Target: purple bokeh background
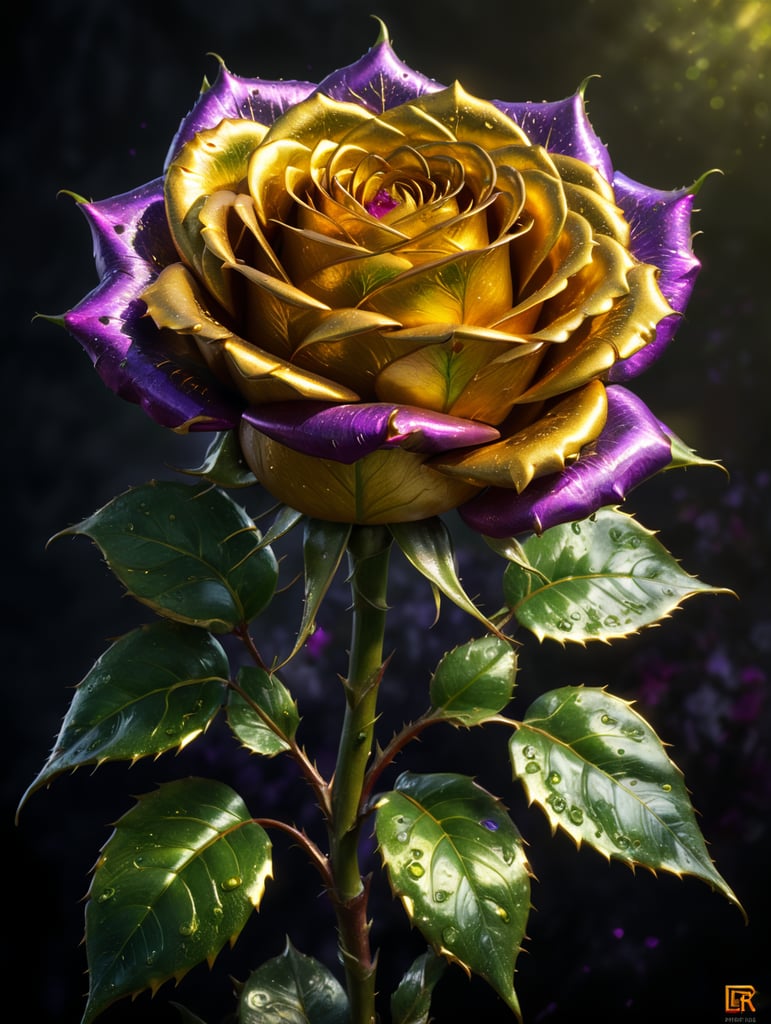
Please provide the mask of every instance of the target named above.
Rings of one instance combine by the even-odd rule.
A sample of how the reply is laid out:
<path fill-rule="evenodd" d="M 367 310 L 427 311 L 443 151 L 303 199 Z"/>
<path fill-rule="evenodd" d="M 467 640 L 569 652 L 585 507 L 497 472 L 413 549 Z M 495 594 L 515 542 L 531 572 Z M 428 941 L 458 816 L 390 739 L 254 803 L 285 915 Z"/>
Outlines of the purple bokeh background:
<path fill-rule="evenodd" d="M 419 71 L 490 98 L 541 100 L 568 96 L 588 74 L 589 115 L 622 172 L 658 188 L 678 188 L 716 166 L 697 200 L 695 247 L 704 267 L 685 320 L 663 360 L 632 384 L 656 414 L 705 457 L 723 460 L 731 477 L 711 468 L 674 471 L 643 485 L 628 503 L 691 572 L 740 596 L 697 597 L 657 629 L 609 648 L 574 650 L 528 642 L 521 656 L 519 715 L 542 689 L 568 684 L 606 685 L 619 696 L 635 698 L 682 768 L 714 860 L 749 912 L 746 928 L 736 910 L 697 880 L 630 872 L 556 836 L 511 783 L 503 732 L 436 730 L 402 757 L 398 769 L 467 771 L 504 800 L 529 843 L 535 906 L 515 981 L 527 1024 L 723 1021 L 723 986 L 750 982 L 769 998 L 768 867 L 771 796 L 768 677 L 771 672 L 771 603 L 768 583 L 771 494 L 767 258 L 769 85 L 757 73 L 770 48 L 742 0 L 722 26 L 689 3 L 543 0 L 531 8 L 498 0 L 478 5 L 384 0 L 373 10 L 388 23 L 397 55 Z M 10 399 L 3 624 L 8 723 L 3 784 L 5 871 L 22 904 L 3 931 L 3 960 L 21 1018 L 43 1024 L 78 1022 L 85 988 L 81 898 L 100 845 L 133 796 L 177 775 L 220 773 L 243 793 L 254 814 L 280 813 L 316 831 L 305 788 L 283 761 L 250 759 L 218 729 L 177 757 L 66 776 L 33 797 L 14 827 L 14 805 L 46 757 L 76 684 L 113 637 L 149 619 L 119 588 L 84 538 L 45 542 L 129 486 L 200 461 L 206 441 L 169 435 L 105 389 L 75 342 L 33 314 L 60 314 L 96 283 L 86 224 L 62 188 L 99 200 L 157 176 L 172 137 L 218 53 L 239 74 L 316 80 L 359 56 L 375 39 L 377 26 L 354 0 L 301 0 L 286 5 L 237 2 L 44 0 L 33 9 L 10 13 L 7 85 L 12 101 L 4 142 L 7 239 L 3 279 L 7 338 L 3 349 L 5 393 Z M 283 948 L 287 933 L 296 947 L 336 967 L 331 915 L 304 858 L 277 836 L 276 874 L 263 906 L 233 950 L 182 983 L 107 1011 L 104 1023 L 177 1021 L 167 1001 L 177 998 L 214 1024 L 229 1010 L 230 976 L 240 977 Z M 424 707 L 428 674 L 446 648 L 476 633 L 474 624 L 448 604 L 434 629 L 430 591 L 396 559 L 391 595 L 393 660 L 386 685 L 381 737 Z M 336 588 L 318 620 L 325 631 L 284 675 L 299 690 L 305 742 L 328 769 L 340 719 L 346 593 Z M 380 876 L 373 891 L 385 991 L 422 946 Z M 468 1018 L 496 1024 L 512 1019 L 487 987 L 451 969 L 437 991 L 437 1024 Z M 458 555 L 467 590 L 498 601 L 500 566 L 470 533 L 458 528 Z M 296 587 L 263 625 L 266 649 L 289 650 L 297 621 Z"/>

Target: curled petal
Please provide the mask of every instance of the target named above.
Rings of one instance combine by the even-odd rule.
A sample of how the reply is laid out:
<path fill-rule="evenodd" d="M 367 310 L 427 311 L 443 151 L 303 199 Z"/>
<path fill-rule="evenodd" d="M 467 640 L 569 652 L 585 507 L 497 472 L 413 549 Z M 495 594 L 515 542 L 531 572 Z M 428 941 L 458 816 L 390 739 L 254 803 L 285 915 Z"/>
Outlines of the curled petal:
<path fill-rule="evenodd" d="M 194 138 L 200 131 L 213 128 L 224 119 L 245 119 L 269 126 L 284 112 L 310 95 L 316 84 L 302 81 L 278 81 L 244 78 L 232 74 L 220 63 L 219 73 L 214 83 L 203 92 L 191 111 L 182 121 L 171 145 L 165 163 L 165 167 L 175 158 L 184 144 Z"/>
<path fill-rule="evenodd" d="M 230 429 L 238 422 L 240 408 L 220 389 L 191 345 L 168 343 L 145 316 L 146 306 L 140 296 L 147 284 L 158 274 L 158 264 L 176 259 L 163 207 L 162 183 L 159 179 L 135 191 L 102 202 L 80 204 L 91 227 L 100 284 L 63 318 L 66 326 L 87 352 L 104 382 L 121 397 L 141 405 L 159 424 L 181 431 Z"/>
<path fill-rule="evenodd" d="M 548 151 L 574 157 L 585 162 L 600 172 L 607 181 L 612 181 L 613 170 L 607 149 L 596 134 L 586 114 L 583 91 L 579 91 L 572 96 L 555 102 L 509 102 L 495 101 L 495 105 L 515 120 L 533 142 L 544 146 Z"/>
<path fill-rule="evenodd" d="M 247 410 L 243 417 L 249 424 L 275 441 L 310 456 L 350 464 L 382 448 L 400 448 L 426 455 L 460 447 L 479 445 L 499 438 L 499 431 L 486 425 L 414 407 L 379 403 L 341 405 L 313 402 L 285 402 Z"/>
<path fill-rule="evenodd" d="M 520 495 L 508 490 L 492 488 L 471 500 L 459 510 L 462 518 L 472 528 L 488 536 L 502 538 L 533 531 L 539 534 L 550 527 L 584 518 L 601 507 L 623 501 L 629 490 L 669 465 L 672 460 L 671 439 L 668 432 L 639 398 L 621 386 L 607 387 L 608 413 L 606 424 L 596 441 L 586 446 L 577 461 L 560 473 L 536 480 Z"/>
<path fill-rule="evenodd" d="M 617 201 L 629 222 L 631 231 L 631 250 L 636 258 L 660 268 L 659 288 L 677 314 L 682 314 L 686 307 L 701 265 L 693 252 L 691 244 L 692 236 L 690 221 L 696 188 L 666 191 L 649 188 L 617 172 L 614 182 Z M 616 365 L 610 373 L 610 380 L 623 381 L 639 374 L 658 358 L 671 340 L 682 318 L 676 314 L 663 320 L 657 330 L 655 340 L 632 357 Z"/>
<path fill-rule="evenodd" d="M 443 86 L 410 68 L 396 57 L 387 39 L 378 43 L 356 62 L 329 75 L 318 85 L 318 91 L 340 101 L 360 104 L 378 113 L 407 102 L 422 94 L 440 91 Z"/>

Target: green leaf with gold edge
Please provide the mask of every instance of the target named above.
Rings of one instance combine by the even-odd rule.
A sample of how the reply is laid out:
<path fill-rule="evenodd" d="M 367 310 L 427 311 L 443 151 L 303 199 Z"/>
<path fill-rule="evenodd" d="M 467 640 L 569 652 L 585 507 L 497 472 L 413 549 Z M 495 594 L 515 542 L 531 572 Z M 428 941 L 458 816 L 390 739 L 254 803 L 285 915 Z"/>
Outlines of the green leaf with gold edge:
<path fill-rule="evenodd" d="M 294 737 L 300 720 L 296 704 L 284 684 L 275 676 L 260 668 L 247 666 L 240 669 L 237 681 L 244 695 L 232 689 L 229 697 L 227 712 L 228 721 L 233 732 L 246 748 L 255 753 L 271 756 L 289 748 L 288 740 Z"/>
<path fill-rule="evenodd" d="M 179 981 L 193 966 L 205 961 L 211 964 L 226 943 L 234 943 L 254 909 L 260 905 L 267 877 L 271 877 L 271 843 L 264 829 L 252 819 L 241 797 L 225 784 L 201 778 L 187 778 L 162 785 L 158 790 L 140 797 L 136 805 L 119 820 L 94 869 L 86 911 L 86 945 L 90 982 L 89 994 L 82 1024 L 88 1024 L 118 999 L 150 989 L 153 993 L 170 978 Z"/>
<path fill-rule="evenodd" d="M 350 1024 L 348 1000 L 344 990 L 332 973 L 314 958 L 301 954 L 287 941 L 284 953 L 267 961 L 255 970 L 246 981 L 240 994 L 236 1024 Z"/>
<path fill-rule="evenodd" d="M 248 514 L 222 491 L 207 484 L 192 485 L 160 481 L 133 488 L 108 503 L 89 518 L 57 535 L 80 534 L 88 536 L 101 550 L 111 570 L 134 597 L 166 618 L 210 629 L 216 633 L 229 632 L 255 618 L 272 599 L 279 571 L 272 550 L 260 547 L 260 535 Z"/>
<path fill-rule="evenodd" d="M 499 712 L 511 701 L 517 672 L 517 656 L 510 643 L 496 636 L 486 636 L 469 642 L 445 654 L 437 667 L 430 684 L 430 695 L 433 711 L 459 725 L 468 726 L 480 724 Z"/>
<path fill-rule="evenodd" d="M 22 804 L 35 791 L 62 773 L 86 765 L 118 760 L 133 761 L 187 745 L 206 729 L 226 700 L 229 672 L 228 657 L 217 640 L 204 630 L 167 621 L 160 621 L 137 629 L 118 639 L 97 661 L 78 686 L 53 749 L 44 767 L 23 797 Z"/>
<path fill-rule="evenodd" d="M 508 744 L 514 775 L 522 781 L 529 800 L 541 806 L 553 827 L 565 830 L 577 844 L 586 843 L 605 856 L 651 869 L 699 877 L 741 908 L 737 898 L 713 865 L 697 822 L 681 772 L 667 755 L 661 740 L 630 703 L 607 693 L 604 689 L 567 686 L 541 695 L 528 710 L 521 725 Z"/>
<path fill-rule="evenodd" d="M 447 962 L 430 950 L 416 958 L 401 980 L 390 1001 L 392 1024 L 428 1024 L 433 990 L 445 971 Z"/>
<path fill-rule="evenodd" d="M 381 796 L 377 804 L 376 835 L 392 889 L 401 899 L 410 918 L 436 952 L 486 980 L 518 1017 L 521 1013 L 513 985 L 514 968 L 524 934 L 530 907 L 530 877 L 521 838 L 501 802 L 466 776 L 454 774 L 402 774 L 397 781 L 394 790 Z"/>
<path fill-rule="evenodd" d="M 217 433 L 206 451 L 203 463 L 199 467 L 184 470 L 187 474 L 204 477 L 213 484 L 225 488 L 240 488 L 254 485 L 257 481 L 244 459 L 236 431 L 232 430 Z"/>
<path fill-rule="evenodd" d="M 465 612 L 484 624 L 487 629 L 499 636 L 499 630 L 477 607 L 464 589 L 457 574 L 451 536 L 443 521 L 436 517 L 415 522 L 393 523 L 388 526 L 397 544 L 410 563 L 429 580 L 436 595 L 442 593 Z M 437 596 L 437 615 L 439 610 L 439 602 Z"/>
<path fill-rule="evenodd" d="M 505 600 L 520 624 L 534 633 L 539 640 L 549 638 L 562 642 L 606 641 L 630 635 L 669 616 L 685 599 L 698 593 L 716 593 L 725 591 L 703 583 L 685 572 L 654 535 L 629 515 L 612 508 L 603 508 L 586 520 L 554 527 L 524 541 L 520 546 L 528 562 L 527 567 L 518 561 L 508 566 L 503 579 Z"/>
<path fill-rule="evenodd" d="M 338 570 L 346 550 L 352 527 L 348 524 L 306 518 L 304 522 L 303 554 L 304 564 L 304 597 L 302 617 L 297 639 L 291 652 L 281 664 L 285 664 L 295 656 L 314 629 L 318 610 Z"/>

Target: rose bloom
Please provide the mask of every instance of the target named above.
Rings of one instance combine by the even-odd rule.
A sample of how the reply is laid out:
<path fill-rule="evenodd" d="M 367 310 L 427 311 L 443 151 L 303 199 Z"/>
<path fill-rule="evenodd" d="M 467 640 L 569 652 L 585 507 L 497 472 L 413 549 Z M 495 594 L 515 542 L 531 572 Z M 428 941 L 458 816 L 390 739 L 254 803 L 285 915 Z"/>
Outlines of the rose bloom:
<path fill-rule="evenodd" d="M 471 96 L 458 84 L 445 88 L 402 64 L 383 35 L 367 55 L 318 84 L 239 78 L 223 67 L 178 129 L 162 176 L 135 191 L 100 202 L 81 204 L 91 226 L 101 283 L 63 319 L 109 386 L 173 430 L 238 431 L 244 458 L 260 483 L 274 498 L 312 517 L 362 524 L 414 521 L 457 509 L 465 522 L 486 535 L 503 537 L 575 520 L 623 499 L 630 487 L 671 464 L 673 436 L 623 383 L 654 361 L 674 335 L 700 266 L 691 249 L 690 217 L 696 188 L 659 192 L 618 173 L 587 118 L 581 92 L 558 102 L 491 102 Z"/>

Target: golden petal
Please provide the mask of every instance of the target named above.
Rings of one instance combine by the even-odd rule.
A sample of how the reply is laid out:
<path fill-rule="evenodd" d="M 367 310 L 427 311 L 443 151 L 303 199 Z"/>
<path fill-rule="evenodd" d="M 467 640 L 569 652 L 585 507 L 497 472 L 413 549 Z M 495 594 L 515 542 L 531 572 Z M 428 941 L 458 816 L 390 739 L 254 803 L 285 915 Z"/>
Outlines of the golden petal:
<path fill-rule="evenodd" d="M 358 145 L 370 152 L 386 155 L 401 144 L 416 145 L 423 142 L 456 139 L 453 131 L 412 101 L 391 108 L 380 114 L 369 126 L 358 125 L 346 134 L 345 143 Z"/>
<path fill-rule="evenodd" d="M 340 337 L 336 340 L 315 340 L 311 343 L 302 344 L 293 357 L 294 362 L 310 371 L 327 375 L 355 390 L 367 400 L 376 400 L 375 381 L 382 370 L 405 356 L 422 348 L 449 340 L 453 337 L 454 326 L 446 324 L 433 324 L 407 329 L 379 329 Z M 324 314 L 309 314 L 304 315 L 303 326 L 308 336 L 316 325 L 323 324 Z"/>
<path fill-rule="evenodd" d="M 506 419 L 518 398 L 531 382 L 543 358 L 544 348 L 542 344 L 523 341 L 510 345 L 486 366 L 479 370 L 468 383 L 456 401 L 447 411 L 452 415 L 498 425 Z"/>
<path fill-rule="evenodd" d="M 269 129 L 253 121 L 225 119 L 215 128 L 202 131 L 186 144 L 167 169 L 164 186 L 166 211 L 171 232 L 180 255 L 195 270 L 201 271 L 201 255 L 204 249 L 198 214 L 207 197 L 215 192 L 226 190 L 238 191 L 246 177 L 249 160 Z"/>
<path fill-rule="evenodd" d="M 434 93 L 422 95 L 411 101 L 408 106 L 421 109 L 449 130 L 458 141 L 474 143 L 489 151 L 499 147 L 515 143 L 530 145 L 530 140 L 518 125 L 490 102 L 476 97 L 468 93 L 457 82 L 447 88 Z"/>
<path fill-rule="evenodd" d="M 539 170 L 524 169 L 519 172 L 523 182 L 525 195 L 523 213 L 530 221 L 531 225 L 526 235 L 522 235 L 512 248 L 512 265 L 515 269 L 519 296 L 524 296 L 533 286 L 534 281 L 539 281 L 539 271 L 552 263 L 552 254 L 567 224 L 568 206 L 561 180 Z"/>
<path fill-rule="evenodd" d="M 242 420 L 241 445 L 245 458 L 258 480 L 275 498 L 306 515 L 327 520 L 361 524 L 382 524 L 420 520 L 444 513 L 473 497 L 479 488 L 459 480 L 452 480 L 425 465 L 424 456 L 401 450 L 375 452 L 350 465 L 312 457 L 296 451 L 270 439 Z"/>
<path fill-rule="evenodd" d="M 238 338 L 232 337 L 224 342 L 223 346 L 238 390 L 250 402 L 256 404 L 265 402 L 304 399 L 324 401 L 357 401 L 359 397 L 357 393 L 319 375 L 304 371 L 296 366 Z"/>
<path fill-rule="evenodd" d="M 442 413 L 448 412 L 466 387 L 470 379 L 507 345 L 503 342 L 463 342 L 453 336 L 449 341 L 424 347 L 391 363 L 382 370 L 376 381 L 376 394 L 380 400 L 414 405 Z"/>
<path fill-rule="evenodd" d="M 363 123 L 375 122 L 375 116 L 361 105 L 337 101 L 321 93 L 316 92 L 304 100 L 292 106 L 273 123 L 266 136 L 266 141 L 271 143 L 278 140 L 290 140 L 310 149 L 314 148 L 318 142 L 326 139 L 340 141 L 353 129 Z"/>
<path fill-rule="evenodd" d="M 558 294 L 567 287 L 568 280 L 582 268 L 591 262 L 595 243 L 588 222 L 569 210 L 560 234 L 541 267 L 535 280 L 531 282 L 532 289 L 508 312 L 491 326 L 506 330 L 508 324 L 518 323 L 521 315 Z M 518 246 L 526 247 L 528 235 L 524 233 L 517 241 Z"/>
<path fill-rule="evenodd" d="M 466 452 L 433 458 L 430 464 L 440 471 L 474 484 L 514 488 L 520 492 L 535 478 L 563 470 L 568 459 L 578 455 L 582 447 L 596 438 L 604 427 L 607 415 L 607 399 L 604 385 L 596 380 L 568 395 L 532 424 L 506 439 Z"/>
<path fill-rule="evenodd" d="M 386 252 L 341 260 L 298 282 L 309 293 L 333 307 L 354 307 L 365 301 L 369 295 L 387 283 L 412 270 L 412 264 L 402 257 Z M 399 323 L 391 314 L 386 314 L 392 322 Z"/>
<path fill-rule="evenodd" d="M 654 337 L 657 324 L 673 311 L 661 293 L 657 283 L 658 269 L 648 264 L 636 264 L 628 274 L 629 294 L 618 300 L 610 311 L 587 322 L 569 342 L 551 347 L 539 380 L 520 397 L 522 402 L 538 401 L 570 391 L 605 373 L 619 360 L 628 358 L 649 343 Z"/>
<path fill-rule="evenodd" d="M 607 235 L 626 247 L 630 244 L 630 228 L 622 211 L 615 205 L 615 201 L 609 202 L 591 189 L 569 183 L 564 183 L 565 194 L 569 208 L 584 217 L 590 224 L 595 234 Z"/>
<path fill-rule="evenodd" d="M 506 239 L 483 250 L 468 252 L 421 266 L 400 276 L 368 296 L 367 306 L 401 321 L 406 327 L 439 322 L 489 325 L 511 307 L 512 294 L 507 243 Z"/>
<path fill-rule="evenodd" d="M 281 247 L 282 262 L 291 279 L 299 283 L 330 266 L 352 259 L 362 258 L 370 255 L 369 249 L 315 230 L 287 225 L 281 225 L 282 242 Z"/>
<path fill-rule="evenodd" d="M 309 295 L 290 283 L 282 279 L 276 278 L 253 267 L 239 263 L 229 264 L 229 268 L 244 276 L 248 281 L 271 294 L 279 301 L 291 307 L 299 309 L 329 309 L 327 305 Z"/>
<path fill-rule="evenodd" d="M 635 261 L 624 247 L 609 237 L 601 235 L 596 238 L 591 261 L 569 278 L 566 288 L 543 305 L 537 329 L 531 336 L 535 339 L 554 342 L 568 341 L 572 334 L 587 318 L 608 312 L 618 298 L 629 292 L 628 275 L 635 265 Z"/>
<path fill-rule="evenodd" d="M 218 322 L 206 306 L 210 300 L 190 270 L 183 263 L 175 263 L 164 268 L 158 276 L 142 293 L 142 298 L 147 306 L 147 312 L 159 329 L 168 329 L 180 334 L 191 335 L 205 340 L 218 341 L 232 336 L 232 330 Z"/>
<path fill-rule="evenodd" d="M 598 194 L 609 204 L 615 205 L 615 194 L 612 186 L 596 168 L 582 160 L 571 156 L 554 153 L 551 158 L 561 177 L 564 181 L 590 190 Z"/>
<path fill-rule="evenodd" d="M 283 221 L 294 203 L 293 191 L 302 190 L 304 182 L 310 185 L 310 148 L 294 138 L 279 138 L 271 142 L 262 144 L 252 155 L 248 168 L 248 185 L 260 223 L 265 226 L 273 220 Z"/>

